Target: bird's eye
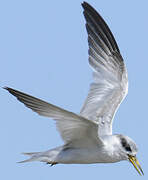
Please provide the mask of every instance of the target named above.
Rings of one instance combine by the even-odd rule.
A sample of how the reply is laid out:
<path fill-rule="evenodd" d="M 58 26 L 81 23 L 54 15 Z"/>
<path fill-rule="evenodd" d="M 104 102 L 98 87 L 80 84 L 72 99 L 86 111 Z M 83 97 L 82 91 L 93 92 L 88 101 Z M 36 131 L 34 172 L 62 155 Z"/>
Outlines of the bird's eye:
<path fill-rule="evenodd" d="M 131 146 L 125 146 L 126 151 L 130 151 L 131 152 L 132 151 L 130 147 Z"/>
<path fill-rule="evenodd" d="M 127 142 L 125 138 L 121 138 L 121 143 L 123 148 L 127 151 L 131 152 L 132 151 L 130 146 Z"/>

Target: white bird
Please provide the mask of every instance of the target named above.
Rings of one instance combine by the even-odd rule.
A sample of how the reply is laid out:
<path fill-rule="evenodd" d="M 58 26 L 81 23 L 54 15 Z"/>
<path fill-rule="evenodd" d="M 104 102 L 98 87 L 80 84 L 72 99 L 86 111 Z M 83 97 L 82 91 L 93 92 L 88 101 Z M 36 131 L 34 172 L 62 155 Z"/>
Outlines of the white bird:
<path fill-rule="evenodd" d="M 89 62 L 93 70 L 93 83 L 91 83 L 88 96 L 79 114 L 73 113 L 39 99 L 8 87 L 3 88 L 7 90 L 20 101 L 37 113 L 42 116 L 46 116 L 52 118 L 56 121 L 56 125 L 65 144 L 59 147 L 43 152 L 23 153 L 27 155 L 31 158 L 20 162 L 42 161 L 52 165 L 60 163 L 67 164 L 78 164 L 101 163 L 111 163 L 126 160 L 130 161 L 134 166 L 140 175 L 144 174 L 136 157 L 137 151 L 137 147 L 134 141 L 129 137 L 119 134 L 112 134 L 112 123 L 115 112 L 126 95 L 128 91 L 128 81 L 126 68 L 117 44 L 109 28 L 103 19 L 95 9 L 86 2 L 83 2 L 82 5 L 86 22 L 86 27 L 88 35 L 89 53 Z"/>

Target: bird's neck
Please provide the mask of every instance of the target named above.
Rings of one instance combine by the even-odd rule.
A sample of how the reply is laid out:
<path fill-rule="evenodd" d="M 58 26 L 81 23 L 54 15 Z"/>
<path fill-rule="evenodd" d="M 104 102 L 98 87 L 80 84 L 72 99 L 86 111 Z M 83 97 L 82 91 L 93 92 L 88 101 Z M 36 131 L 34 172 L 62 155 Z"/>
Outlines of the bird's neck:
<path fill-rule="evenodd" d="M 112 159 L 112 162 L 115 162 L 123 160 L 122 155 L 120 153 L 120 142 L 117 136 L 118 135 L 105 135 L 107 136 L 103 136 L 102 138 L 104 146 L 104 152 L 109 159 Z M 113 156 L 113 160 L 112 158 Z"/>

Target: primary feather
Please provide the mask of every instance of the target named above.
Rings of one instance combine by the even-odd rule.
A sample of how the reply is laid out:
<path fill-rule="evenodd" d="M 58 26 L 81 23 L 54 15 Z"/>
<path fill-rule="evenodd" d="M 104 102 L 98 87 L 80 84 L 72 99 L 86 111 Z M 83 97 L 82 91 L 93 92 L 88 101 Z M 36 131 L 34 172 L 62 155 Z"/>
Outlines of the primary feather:
<path fill-rule="evenodd" d="M 112 120 L 115 113 L 121 102 L 126 95 L 128 90 L 128 85 L 127 72 L 123 60 L 116 42 L 109 28 L 101 16 L 97 13 L 95 9 L 88 4 L 85 1 L 82 5 L 84 9 L 84 14 L 86 21 L 86 27 L 88 35 L 89 53 L 89 62 L 93 70 L 93 83 L 91 83 L 89 92 L 85 102 L 81 110 L 80 114 L 86 118 L 90 119 L 98 123 L 100 128 L 99 129 L 99 135 L 112 134 Z"/>
<path fill-rule="evenodd" d="M 52 104 L 51 104 L 39 99 L 14 89 L 8 87 L 4 87 L 4 89 L 8 90 L 11 94 L 15 96 L 19 101 L 23 103 L 29 108 L 36 112 L 40 115 L 52 118 L 56 120 L 56 124 L 61 136 L 65 142 L 69 144 L 69 143 L 73 142 L 71 146 L 81 146 L 86 147 L 93 143 L 92 139 L 94 139 L 94 141 L 98 141 L 97 132 L 98 125 L 96 123 L 89 120 L 81 116 L 63 109 Z M 81 141 L 85 141 L 82 145 Z"/>

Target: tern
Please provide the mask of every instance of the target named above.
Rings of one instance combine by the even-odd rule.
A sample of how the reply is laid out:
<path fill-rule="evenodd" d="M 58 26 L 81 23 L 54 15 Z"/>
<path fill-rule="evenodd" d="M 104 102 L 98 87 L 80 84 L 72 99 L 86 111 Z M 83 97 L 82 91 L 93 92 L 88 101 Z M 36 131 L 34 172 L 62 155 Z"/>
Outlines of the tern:
<path fill-rule="evenodd" d="M 114 37 L 108 26 L 96 10 L 86 2 L 82 2 L 82 6 L 84 11 L 83 12 L 86 22 L 86 28 L 88 36 L 89 54 L 89 63 L 93 70 L 93 82 L 91 83 L 89 92 L 84 104 L 79 114 L 73 113 L 39 99 L 14 89 L 7 87 L 3 88 L 7 90 L 26 106 L 42 116 L 53 118 L 56 122 L 57 128 L 61 136 L 64 141 L 64 145 L 42 152 L 23 153 L 27 155 L 31 158 L 20 162 L 27 162 L 38 161 L 53 165 L 61 163 L 62 164 L 80 164 L 103 163 L 112 163 L 127 160 L 131 162 L 140 175 L 144 175 L 141 167 L 136 157 L 138 149 L 134 141 L 127 136 L 120 134 L 112 134 L 112 124 L 114 116 L 120 104 L 127 94 L 128 90 L 128 82 L 127 71 L 119 49 Z"/>

